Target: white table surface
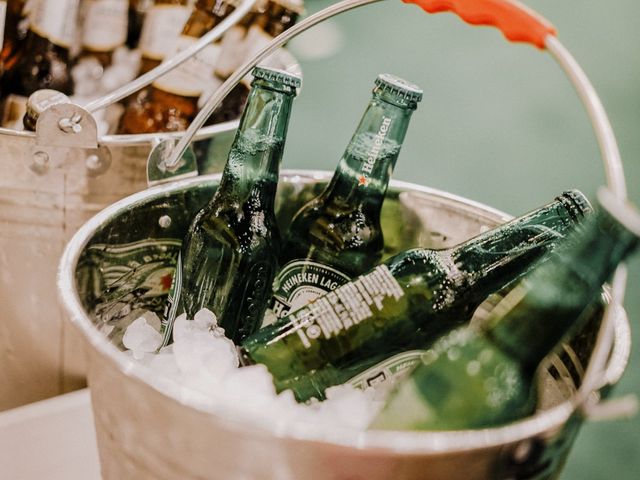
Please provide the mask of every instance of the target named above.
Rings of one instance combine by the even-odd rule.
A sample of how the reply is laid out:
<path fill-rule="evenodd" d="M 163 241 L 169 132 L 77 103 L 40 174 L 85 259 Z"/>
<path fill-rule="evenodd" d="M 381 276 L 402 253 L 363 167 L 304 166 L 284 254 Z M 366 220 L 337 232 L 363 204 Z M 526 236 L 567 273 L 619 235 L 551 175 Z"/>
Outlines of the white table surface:
<path fill-rule="evenodd" d="M 15 480 L 100 480 L 99 462 L 90 399 L 90 393 L 88 388 L 0 413 L 0 454 L 1 478 Z"/>

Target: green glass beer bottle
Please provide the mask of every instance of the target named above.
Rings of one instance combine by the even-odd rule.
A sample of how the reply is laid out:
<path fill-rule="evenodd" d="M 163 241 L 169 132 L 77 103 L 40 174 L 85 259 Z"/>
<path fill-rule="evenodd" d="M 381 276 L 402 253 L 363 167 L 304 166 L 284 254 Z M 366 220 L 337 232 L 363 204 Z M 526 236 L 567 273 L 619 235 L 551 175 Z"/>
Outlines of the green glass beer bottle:
<path fill-rule="evenodd" d="M 284 241 L 284 246 L 280 260 L 282 267 L 275 279 L 270 309 L 263 322 L 264 326 L 347 282 L 352 278 L 369 270 L 380 261 L 384 242 L 380 222 L 380 212 L 390 178 L 409 124 L 411 116 L 422 96 L 420 88 L 390 74 L 380 74 L 376 80 L 372 98 L 329 184 L 321 194 L 306 205 L 295 215 Z"/>
<path fill-rule="evenodd" d="M 452 248 L 439 250 L 414 249 L 393 256 L 368 273 L 342 286 L 252 335 L 243 342 L 240 354 L 243 364 L 262 363 L 268 367 L 279 390 L 291 388 L 299 400 L 322 395 L 327 387 L 345 382 L 355 375 L 394 355 L 411 350 L 427 348 L 431 342 L 446 332 L 470 320 L 474 310 L 488 295 L 501 289 L 524 273 L 562 239 L 590 209 L 588 202 L 580 192 L 570 190 L 545 206 Z"/>
<path fill-rule="evenodd" d="M 575 331 L 590 316 L 585 314 L 599 300 L 603 283 L 608 280 L 619 263 L 637 247 L 640 234 L 640 213 L 613 196 L 610 191 L 602 189 L 598 196 L 600 208 L 540 266 L 526 276 L 493 308 L 489 317 L 476 328 L 459 328 L 439 339 L 427 353 L 409 378 L 398 384 L 385 407 L 373 424 L 373 428 L 394 429 L 438 430 L 488 428 L 522 418 L 533 413 L 536 406 L 535 373 L 540 362 L 571 332 Z"/>
<path fill-rule="evenodd" d="M 301 83 L 300 78 L 282 71 L 256 67 L 253 72 L 254 78 L 249 98 L 227 160 L 219 186 L 210 203 L 196 215 L 185 238 L 164 320 L 165 343 L 169 341 L 172 323 L 181 303 L 189 319 L 201 308 L 207 308 L 217 315 L 219 325 L 224 328 L 227 336 L 237 342 L 258 328 L 266 308 L 274 275 L 281 242 L 274 211 L 274 204 L 280 164 L 293 100 Z M 174 297 L 180 291 L 180 300 Z"/>

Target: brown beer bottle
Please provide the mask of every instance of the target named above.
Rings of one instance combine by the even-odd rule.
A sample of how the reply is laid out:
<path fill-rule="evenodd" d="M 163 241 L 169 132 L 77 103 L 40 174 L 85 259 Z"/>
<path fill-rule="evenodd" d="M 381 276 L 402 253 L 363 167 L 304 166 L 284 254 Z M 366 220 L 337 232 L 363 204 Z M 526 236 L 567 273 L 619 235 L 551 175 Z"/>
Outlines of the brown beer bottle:
<path fill-rule="evenodd" d="M 27 34 L 28 28 L 28 22 L 26 4 L 25 0 L 8 0 L 6 7 L 3 41 L 0 56 L 0 73 L 11 70 L 18 58 L 23 46 L 23 42 Z"/>
<path fill-rule="evenodd" d="M 2 95 L 5 101 L 2 125 L 12 126 L 16 121 L 20 122 L 25 112 L 26 100 L 31 93 L 44 88 L 54 89 L 66 94 L 71 94 L 73 87 L 73 80 L 71 74 L 70 48 L 74 39 L 78 6 L 78 0 L 39 0 L 34 6 L 30 18 L 29 30 L 25 40 L 24 55 L 20 55 L 18 60 L 10 71 L 6 71 L 2 79 Z"/>
<path fill-rule="evenodd" d="M 141 53 L 141 63 L 138 75 L 142 75 L 159 65 L 168 53 L 172 50 L 191 12 L 190 0 L 157 0 L 146 12 L 140 35 L 139 46 Z M 141 4 L 142 0 L 136 1 Z"/>
<path fill-rule="evenodd" d="M 137 48 L 140 40 L 141 33 L 144 23 L 145 16 L 154 3 L 153 0 L 129 0 L 128 5 L 127 39 L 125 43 L 129 49 L 133 49 Z"/>
<path fill-rule="evenodd" d="M 268 32 L 270 36 L 274 38 L 295 24 L 304 10 L 304 5 L 302 0 L 271 0 L 269 7 L 269 11 L 271 19 Z"/>
<path fill-rule="evenodd" d="M 268 21 L 268 0 L 258 0 L 254 5 L 251 10 L 240 22 L 229 29 L 222 38 L 221 51 L 214 73 L 220 84 L 227 80 L 231 75 L 246 59 L 247 44 L 246 39 L 250 27 L 255 23 L 261 22 L 266 25 Z M 224 98 L 221 104 L 207 120 L 207 125 L 232 120 L 239 116 L 247 99 L 250 88 L 250 78 L 245 78 L 235 86 L 233 90 Z"/>
<path fill-rule="evenodd" d="M 198 108 L 198 99 L 214 80 L 213 72 L 215 64 L 220 52 L 220 41 L 216 41 L 182 64 L 153 83 L 146 95 L 139 95 L 129 102 L 121 120 L 119 133 L 129 134 L 184 130 L 196 115 Z M 198 0 L 180 36 L 170 57 L 191 45 L 206 33 L 220 23 L 234 10 L 237 0 Z"/>
<path fill-rule="evenodd" d="M 128 8 L 128 0 L 85 0 L 83 4 L 83 18 L 81 42 L 83 47 L 79 58 L 92 57 L 97 59 L 104 68 L 112 64 L 113 51 L 125 44 L 127 36 Z"/>
<path fill-rule="evenodd" d="M 303 11 L 303 0 L 266 0 L 256 3 L 251 13 L 246 16 L 240 23 L 226 34 L 223 43 L 223 50 L 215 71 L 217 79 L 223 82 L 245 61 L 255 55 L 278 35 L 295 24 L 296 20 Z M 250 88 L 250 78 L 246 77 L 226 96 L 221 105 L 212 115 L 209 120 L 209 124 L 232 120 L 238 117 L 242 111 L 247 99 Z M 261 64 L 280 69 L 284 69 L 286 65 L 279 61 L 277 52 L 261 62 Z"/>

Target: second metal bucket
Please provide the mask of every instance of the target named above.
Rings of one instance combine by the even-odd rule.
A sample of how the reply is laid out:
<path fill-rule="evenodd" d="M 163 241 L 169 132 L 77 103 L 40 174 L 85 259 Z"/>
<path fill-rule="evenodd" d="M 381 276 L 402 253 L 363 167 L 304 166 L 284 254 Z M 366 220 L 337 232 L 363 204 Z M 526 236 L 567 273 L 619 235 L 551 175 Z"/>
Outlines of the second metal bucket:
<path fill-rule="evenodd" d="M 55 272 L 65 244 L 82 224 L 103 208 L 128 195 L 147 188 L 147 159 L 154 145 L 180 137 L 181 132 L 137 135 L 108 135 L 98 138 L 91 113 L 108 106 L 145 86 L 220 36 L 246 14 L 255 0 L 245 0 L 228 18 L 194 44 L 147 74 L 80 109 L 76 106 L 68 106 L 82 117 L 79 131 L 63 132 L 58 122 L 67 117 L 51 108 L 42 114 L 48 116 L 47 125 L 38 124 L 35 133 L 0 128 L 0 279 L 0 386 L 0 411 L 60 394 L 85 386 L 85 364 L 82 343 L 64 321 L 56 295 Z M 193 147 L 197 154 L 199 173 L 219 172 L 222 165 L 207 161 L 220 156 L 208 154 L 208 149 L 227 151 L 237 125 L 237 120 L 199 129 Z"/>

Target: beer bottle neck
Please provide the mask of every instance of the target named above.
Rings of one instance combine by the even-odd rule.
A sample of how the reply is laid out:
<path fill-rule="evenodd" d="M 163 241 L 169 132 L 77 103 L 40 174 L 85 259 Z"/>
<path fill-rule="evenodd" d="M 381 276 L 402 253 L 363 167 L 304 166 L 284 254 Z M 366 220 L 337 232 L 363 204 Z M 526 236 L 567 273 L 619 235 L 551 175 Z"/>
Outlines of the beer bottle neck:
<path fill-rule="evenodd" d="M 263 79 L 254 80 L 252 88 L 224 170 L 220 188 L 247 195 L 257 187 L 264 191 L 264 195 L 269 195 L 269 201 L 273 202 L 278 179 L 279 169 L 291 111 L 292 102 L 295 95 L 295 89 L 288 87 L 282 87 Z"/>
<path fill-rule="evenodd" d="M 542 360 L 580 320 L 584 320 L 594 303 L 598 301 L 601 288 L 612 274 L 617 266 L 638 244 L 638 238 L 605 211 L 599 211 L 579 230 L 579 237 L 572 238 L 547 261 L 516 286 L 494 310 L 484 326 L 486 336 L 512 357 L 520 361 L 524 368 L 533 371 Z"/>
<path fill-rule="evenodd" d="M 198 0 L 192 11 L 190 16 L 183 28 L 182 34 L 188 36 L 197 38 L 201 37 L 220 23 L 228 16 L 232 13 L 235 8 L 232 2 L 228 0 Z M 218 39 L 216 43 L 221 42 Z"/>
<path fill-rule="evenodd" d="M 350 205 L 367 207 L 373 211 L 379 211 L 394 167 L 414 109 L 393 103 L 390 93 L 385 92 L 375 93 L 361 120 L 359 125 L 339 163 L 335 173 L 325 193 L 326 197 L 330 200 Z"/>
<path fill-rule="evenodd" d="M 465 284 L 481 299 L 490 293 L 503 287 L 505 278 L 516 279 L 574 228 L 576 224 L 591 208 L 585 198 L 578 192 L 566 192 L 549 204 L 544 206 L 488 232 L 482 234 L 450 250 L 451 254 L 451 262 L 457 273 L 465 279 Z"/>

